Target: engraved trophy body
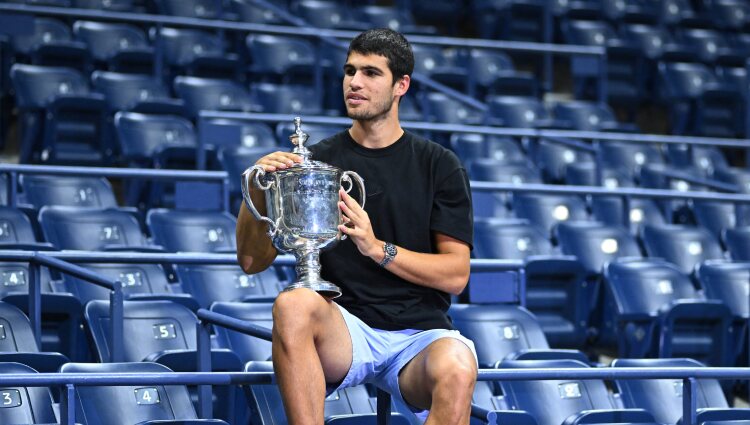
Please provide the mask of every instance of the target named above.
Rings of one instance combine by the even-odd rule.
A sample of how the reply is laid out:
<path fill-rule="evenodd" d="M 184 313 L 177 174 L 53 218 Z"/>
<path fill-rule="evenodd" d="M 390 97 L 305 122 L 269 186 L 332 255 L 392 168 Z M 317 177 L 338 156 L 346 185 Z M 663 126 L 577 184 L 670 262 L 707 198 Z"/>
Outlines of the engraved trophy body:
<path fill-rule="evenodd" d="M 255 218 L 268 223 L 269 227 L 268 233 L 275 247 L 282 252 L 295 255 L 297 280 L 286 287 L 284 291 L 302 287 L 314 290 L 329 298 L 341 296 L 340 288 L 320 277 L 319 251 L 331 248 L 340 240 L 346 237 L 337 228 L 344 221 L 338 205 L 341 186 L 348 192 L 357 184 L 361 198 L 360 204 L 364 208 L 365 190 L 363 179 L 354 171 L 343 171 L 336 167 L 311 159 L 311 152 L 304 146 L 309 136 L 301 131 L 301 121 L 298 116 L 294 121 L 296 130 L 289 138 L 295 146 L 293 152 L 301 156 L 303 160 L 288 168 L 266 173 L 262 166 L 256 165 L 243 171 L 241 183 L 244 202 Z M 255 207 L 250 197 L 249 188 L 251 182 L 259 189 L 264 190 L 268 217 L 262 216 Z"/>

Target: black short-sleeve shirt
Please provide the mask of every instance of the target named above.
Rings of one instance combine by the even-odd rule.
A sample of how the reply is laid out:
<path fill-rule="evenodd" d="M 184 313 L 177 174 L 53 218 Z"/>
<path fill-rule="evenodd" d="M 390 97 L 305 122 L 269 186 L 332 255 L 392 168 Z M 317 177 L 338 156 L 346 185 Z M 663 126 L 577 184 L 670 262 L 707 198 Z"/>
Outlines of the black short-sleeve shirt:
<path fill-rule="evenodd" d="M 366 195 L 365 209 L 371 221 L 376 238 L 416 252 L 437 253 L 433 233 L 439 232 L 472 245 L 473 227 L 469 182 L 465 169 L 454 154 L 440 145 L 408 132 L 392 145 L 381 149 L 368 149 L 356 143 L 346 130 L 310 147 L 313 160 L 321 161 L 342 169 L 356 172 L 364 179 Z M 450 296 L 445 292 L 411 283 L 382 268 L 371 259 L 360 254 L 351 240 L 347 239 L 321 254 L 322 277 L 340 286 L 343 294 L 336 301 L 371 327 L 387 330 L 453 328 L 446 312 L 450 304 Z M 356 186 L 351 193 L 355 199 L 360 199 Z"/>

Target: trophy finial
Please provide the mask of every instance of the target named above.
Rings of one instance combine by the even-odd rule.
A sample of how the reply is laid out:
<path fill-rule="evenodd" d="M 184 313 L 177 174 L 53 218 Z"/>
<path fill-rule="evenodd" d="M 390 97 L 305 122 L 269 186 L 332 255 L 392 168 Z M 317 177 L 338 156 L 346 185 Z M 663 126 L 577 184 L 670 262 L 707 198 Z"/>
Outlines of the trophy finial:
<path fill-rule="evenodd" d="M 293 152 L 303 157 L 303 160 L 306 160 L 310 157 L 311 153 L 307 148 L 305 144 L 309 137 L 309 135 L 303 132 L 301 128 L 301 117 L 295 117 L 294 120 L 295 132 L 289 137 L 291 142 L 295 147 L 293 150 Z"/>

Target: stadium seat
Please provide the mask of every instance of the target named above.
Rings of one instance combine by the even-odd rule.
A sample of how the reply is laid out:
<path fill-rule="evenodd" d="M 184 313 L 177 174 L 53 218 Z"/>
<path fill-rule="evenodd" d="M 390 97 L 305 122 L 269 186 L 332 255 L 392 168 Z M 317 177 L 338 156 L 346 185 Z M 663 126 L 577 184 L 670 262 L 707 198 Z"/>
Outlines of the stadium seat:
<path fill-rule="evenodd" d="M 222 8 L 221 3 L 214 0 L 154 0 L 159 13 L 165 15 L 177 16 L 208 19 L 222 19 Z"/>
<path fill-rule="evenodd" d="M 696 201 L 693 201 L 693 211 L 697 224 L 710 232 L 716 240 L 721 240 L 724 231 L 729 228 L 732 228 L 738 225 L 738 219 L 742 220 L 741 212 L 747 207 L 733 205 L 735 204 L 707 201 Z M 740 223 L 743 224 L 750 224 L 750 223 Z"/>
<path fill-rule="evenodd" d="M 7 206 L 0 206 L 0 249 L 40 249 L 40 250 L 51 247 L 38 241 L 31 221 L 27 215 L 19 209 Z"/>
<path fill-rule="evenodd" d="M 254 82 L 264 81 L 271 83 L 296 84 L 304 84 L 312 82 L 316 67 L 320 66 L 316 53 L 319 49 L 309 39 L 288 37 L 268 34 L 251 34 L 246 39 L 246 43 L 251 59 L 249 70 Z M 343 63 L 338 65 L 341 69 Z"/>
<path fill-rule="evenodd" d="M 682 380 L 662 379 L 620 379 L 615 381 L 622 401 L 627 408 L 641 408 L 651 412 L 659 423 L 668 424 L 679 423 L 682 415 L 683 397 Z M 730 409 L 717 379 L 698 379 L 694 388 L 696 396 L 696 406 L 698 410 L 698 423 L 705 423 L 704 415 L 710 416 L 714 420 L 742 420 L 747 421 L 750 416 L 750 409 Z M 612 362 L 612 367 L 704 367 L 703 363 L 687 358 L 676 358 L 674 359 L 617 359 Z M 741 416 L 737 417 L 738 412 Z"/>
<path fill-rule="evenodd" d="M 90 177 L 58 176 L 38 174 L 21 175 L 19 180 L 22 190 L 21 195 L 22 203 L 30 205 L 34 209 L 40 209 L 44 206 L 62 206 L 103 208 L 117 208 L 117 201 L 112 187 L 108 180 L 102 177 Z"/>
<path fill-rule="evenodd" d="M 721 33 L 712 29 L 694 28 L 688 28 L 677 31 L 677 39 L 695 54 L 698 60 L 704 63 L 712 65 L 717 64 L 721 65 L 740 66 L 744 66 L 744 59 L 743 52 L 734 48 L 729 43 Z"/>
<path fill-rule="evenodd" d="M 466 104 L 443 93 L 437 92 L 431 92 L 427 93 L 420 93 L 422 111 L 425 115 L 425 121 L 452 124 L 459 124 L 472 125 L 480 124 L 484 119 L 481 112 Z M 439 141 L 445 138 L 445 133 L 433 135 Z"/>
<path fill-rule="evenodd" d="M 688 0 L 666 0 L 661 3 L 660 23 L 671 28 L 685 27 L 704 28 L 710 26 L 710 22 L 707 17 L 699 15 Z"/>
<path fill-rule="evenodd" d="M 728 250 L 729 256 L 735 261 L 750 261 L 750 226 L 740 226 L 742 227 L 730 228 L 725 230 L 723 237 Z"/>
<path fill-rule="evenodd" d="M 112 148 L 105 136 L 105 103 L 102 95 L 90 92 L 88 85 L 82 74 L 69 68 L 14 64 L 11 68 L 11 77 L 16 97 L 17 106 L 20 110 L 21 142 L 20 163 L 37 162 L 61 164 L 91 165 L 111 162 Z"/>
<path fill-rule="evenodd" d="M 691 357 L 715 366 L 731 365 L 728 330 L 732 321 L 730 309 L 722 301 L 706 299 L 702 292 L 696 290 L 689 277 L 672 264 L 660 260 L 647 259 L 610 262 L 605 269 L 605 315 L 601 342 L 606 345 L 616 340 L 620 357 L 636 358 L 653 357 Z"/>
<path fill-rule="evenodd" d="M 477 217 L 474 221 L 475 237 L 473 254 L 476 258 L 515 259 L 522 260 L 529 256 L 536 255 L 552 255 L 558 252 L 552 245 L 548 237 L 541 231 L 526 220 L 521 219 L 490 217 Z"/>
<path fill-rule="evenodd" d="M 135 3 L 138 3 L 134 0 L 73 0 L 73 7 L 90 9 L 103 10 L 115 12 L 132 12 L 136 11 Z"/>
<path fill-rule="evenodd" d="M 134 215 L 127 211 L 115 209 L 82 208 L 78 207 L 54 206 L 44 206 L 39 213 L 39 222 L 46 240 L 59 250 L 81 250 L 90 251 L 113 250 L 136 250 L 150 247 L 141 230 L 139 222 Z"/>
<path fill-rule="evenodd" d="M 203 125 L 199 126 L 199 140 L 206 146 L 212 146 L 220 152 L 223 149 L 254 149 L 278 147 L 277 139 L 273 129 L 266 123 L 220 118 L 214 119 L 207 119 L 203 121 Z"/>
<path fill-rule="evenodd" d="M 601 275 L 604 265 L 616 258 L 627 257 L 643 257 L 635 237 L 622 227 L 609 226 L 596 222 L 563 222 L 556 227 L 557 239 L 563 254 L 575 256 L 589 275 Z"/>
<path fill-rule="evenodd" d="M 476 159 L 471 162 L 467 170 L 471 180 L 504 183 L 520 184 L 529 183 L 541 183 L 541 177 L 539 171 L 529 164 L 523 163 L 508 164 L 500 160 L 485 158 L 483 159 Z M 508 209 L 512 196 L 505 192 L 493 191 L 489 192 L 473 190 L 472 195 L 474 217 L 503 217 L 508 215 Z"/>
<path fill-rule="evenodd" d="M 649 163 L 661 164 L 665 162 L 658 147 L 650 144 L 642 143 L 624 143 L 613 141 L 607 141 L 599 145 L 601 152 L 603 164 L 609 167 L 624 171 L 629 175 L 631 179 L 636 179 L 639 177 L 641 168 L 644 164 Z"/>
<path fill-rule="evenodd" d="M 643 227 L 641 237 L 649 257 L 661 258 L 674 264 L 685 274 L 693 273 L 695 266 L 703 260 L 723 258 L 723 252 L 718 240 L 704 228 L 669 224 L 659 225 L 648 224 Z"/>
<path fill-rule="evenodd" d="M 201 212 L 160 209 L 150 209 L 147 215 L 147 223 L 153 237 L 154 243 L 163 246 L 170 252 L 220 252 L 225 251 L 234 252 L 236 248 L 235 236 L 236 218 L 227 212 Z"/>
<path fill-rule="evenodd" d="M 53 408 L 53 400 L 49 388 L 45 387 L 4 386 L 0 393 L 3 400 L 3 407 L 0 411 L 0 422 L 10 424 L 44 423 L 49 424 L 58 423 Z M 0 365 L 0 374 L 30 374 L 37 374 L 36 370 L 28 366 L 14 362 L 3 361 Z"/>
<path fill-rule="evenodd" d="M 527 219 L 533 225 L 537 227 L 542 231 L 551 236 L 553 228 L 558 223 L 570 220 L 575 221 L 588 220 L 588 214 L 585 203 L 581 198 L 575 196 L 551 194 L 541 194 L 526 192 L 524 193 L 516 193 L 513 197 L 512 203 L 514 212 L 517 217 Z"/>
<path fill-rule="evenodd" d="M 2 333 L 3 337 L 0 341 L 0 362 L 17 362 L 41 372 L 56 372 L 61 365 L 69 361 L 67 357 L 59 352 L 41 351 L 37 343 L 28 317 L 19 309 L 8 302 L 0 301 L 0 316 L 2 324 Z M 6 409 L 0 409 L 1 413 Z"/>
<path fill-rule="evenodd" d="M 94 71 L 91 76 L 92 83 L 94 90 L 104 95 L 109 111 L 113 113 L 120 111 L 126 111 L 150 114 L 158 114 L 185 115 L 184 101 L 170 97 L 168 88 L 155 78 L 148 75 L 130 74 L 102 71 Z"/>
<path fill-rule="evenodd" d="M 320 115 L 324 112 L 322 97 L 318 95 L 314 87 L 281 84 L 261 83 L 251 85 L 251 92 L 254 98 L 261 107 L 261 112 L 267 113 Z"/>
<path fill-rule="evenodd" d="M 118 112 L 115 116 L 115 126 L 123 159 L 132 166 L 139 166 L 149 168 L 194 168 L 194 165 L 186 167 L 185 163 L 194 164 L 196 141 L 195 130 L 191 122 L 185 118 L 169 115 L 150 115 L 131 112 Z"/>
<path fill-rule="evenodd" d="M 414 72 L 461 91 L 466 92 L 468 88 L 467 84 L 469 79 L 467 67 L 461 63 L 462 61 L 458 52 L 454 49 L 444 49 L 440 45 L 412 44 L 415 59 L 414 68 Z"/>
<path fill-rule="evenodd" d="M 604 17 L 615 25 L 630 22 L 654 24 L 658 19 L 658 10 L 657 5 L 651 2 L 640 0 L 627 0 L 623 1 L 611 0 L 606 0 L 602 2 L 602 10 Z"/>
<path fill-rule="evenodd" d="M 346 3 L 334 1 L 308 0 L 299 0 L 291 4 L 290 11 L 296 16 L 306 21 L 310 26 L 318 28 L 335 29 L 357 31 L 363 31 L 369 28 L 367 23 L 357 21 L 352 12 Z"/>
<path fill-rule="evenodd" d="M 136 26 L 125 23 L 112 23 L 89 21 L 76 21 L 73 26 L 73 31 L 77 39 L 83 41 L 87 46 L 95 67 L 109 71 L 144 74 L 150 74 L 153 70 L 154 50 L 149 44 L 146 36 L 141 29 Z"/>
<path fill-rule="evenodd" d="M 198 29 L 182 29 L 165 27 L 158 32 L 152 29 L 150 36 L 155 43 L 158 36 L 165 62 L 168 66 L 166 80 L 171 81 L 176 75 L 186 75 L 209 78 L 218 78 L 239 79 L 244 75 L 239 57 L 236 53 L 227 52 L 221 39 L 210 32 Z M 184 1 L 179 0 L 171 3 L 188 5 L 191 1 Z M 197 0 L 215 3 L 213 0 Z"/>
<path fill-rule="evenodd" d="M 240 147 L 230 148 L 224 148 L 219 151 L 219 161 L 223 170 L 227 172 L 229 176 L 230 207 L 233 212 L 238 211 L 242 202 L 241 179 L 240 177 L 245 170 L 255 164 L 257 160 L 266 155 L 279 150 L 279 147 L 274 147 L 259 146 L 251 148 Z"/>
<path fill-rule="evenodd" d="M 97 386 L 75 386 L 75 406 L 76 422 L 85 425 L 112 424 L 116 425 L 135 424 L 171 424 L 175 425 L 226 424 L 226 421 L 198 419 L 186 386 L 182 385 L 166 385 L 154 384 L 148 385 Z M 60 372 L 80 374 L 90 373 L 111 374 L 129 373 L 134 374 L 162 374 L 172 372 L 168 367 L 152 362 L 130 362 L 128 363 L 69 363 L 60 368 Z"/>
<path fill-rule="evenodd" d="M 265 24 L 277 25 L 278 24 L 283 24 L 283 20 L 275 12 L 258 5 L 250 0 L 230 0 L 230 9 L 237 17 L 239 21 L 248 23 Z"/>
<path fill-rule="evenodd" d="M 541 139 L 530 146 L 530 155 L 534 163 L 541 172 L 543 180 L 548 183 L 562 183 L 566 177 L 568 165 L 575 164 L 593 163 L 593 157 L 591 153 L 565 145 L 557 143 L 553 140 L 545 139 Z"/>
<path fill-rule="evenodd" d="M 551 35 L 547 33 L 545 22 L 547 14 L 547 7 L 546 2 L 530 0 L 516 0 L 500 2 L 489 0 L 477 0 L 472 3 L 471 16 L 472 22 L 481 38 L 536 42 L 551 42 Z M 547 34 L 550 38 L 546 38 Z"/>
<path fill-rule="evenodd" d="M 466 169 L 470 168 L 473 161 L 479 159 L 487 158 L 510 164 L 527 162 L 527 157 L 519 145 L 513 138 L 502 136 L 496 136 L 473 133 L 453 133 L 450 137 L 450 147 L 459 158 Z"/>
<path fill-rule="evenodd" d="M 536 97 L 539 92 L 538 82 L 532 74 L 524 71 L 516 71 L 511 58 L 501 51 L 482 49 L 471 49 L 468 53 L 468 95 L 482 100 L 489 95 L 523 96 Z"/>
<path fill-rule="evenodd" d="M 210 307 L 214 302 L 235 301 L 250 301 L 273 300 L 286 283 L 279 279 L 278 273 L 273 267 L 261 272 L 251 275 L 246 275 L 239 266 L 209 265 L 177 265 L 175 269 L 183 291 L 193 297 L 204 308 Z"/>
<path fill-rule="evenodd" d="M 748 366 L 748 347 L 747 343 L 750 314 L 750 307 L 746 301 L 750 296 L 750 263 L 731 262 L 719 260 L 710 260 L 702 263 L 697 270 L 697 277 L 701 287 L 705 292 L 707 298 L 721 300 L 730 308 L 734 319 L 733 324 L 733 333 L 736 337 L 732 342 L 735 354 L 736 366 Z"/>
<path fill-rule="evenodd" d="M 629 132 L 638 132 L 637 126 L 630 124 L 622 124 L 618 122 L 614 113 L 607 105 L 592 102 L 582 101 L 568 101 L 557 103 L 552 111 L 556 119 L 567 124 L 566 127 L 570 127 L 574 129 L 586 131 L 606 131 Z"/>
<path fill-rule="evenodd" d="M 90 66 L 90 58 L 86 45 L 81 42 L 74 40 L 70 27 L 57 19 L 41 17 L 35 17 L 34 22 L 34 28 L 32 34 L 16 35 L 12 36 L 10 40 L 12 50 L 21 63 L 25 62 L 43 66 L 68 67 L 84 72 L 88 71 Z"/>
<path fill-rule="evenodd" d="M 710 3 L 710 7 L 706 8 L 708 13 L 710 13 L 713 28 L 725 31 L 741 31 L 746 28 L 750 14 L 750 9 L 746 3 L 740 1 L 730 0 L 719 0 Z"/>
<path fill-rule="evenodd" d="M 174 89 L 178 96 L 185 102 L 186 110 L 195 121 L 202 110 L 215 111 L 234 111 L 245 112 L 256 111 L 261 108 L 255 103 L 250 94 L 242 85 L 232 80 L 194 77 L 179 76 L 174 79 Z"/>
<path fill-rule="evenodd" d="M 271 342 L 238 332 L 229 330 L 220 326 L 215 326 L 215 332 L 216 336 L 215 343 L 217 347 L 228 349 L 235 353 L 243 363 L 254 361 L 265 361 L 271 359 Z M 249 302 L 251 303 L 218 301 L 209 306 L 212 312 L 224 315 L 270 329 L 273 327 L 272 302 Z"/>
<path fill-rule="evenodd" d="M 629 419 L 632 414 L 640 420 L 645 412 L 638 410 L 619 410 L 607 391 L 604 380 L 515 380 L 500 382 L 500 387 L 511 408 L 529 412 L 537 421 L 541 425 L 577 424 L 582 423 L 580 417 L 585 417 L 585 412 L 596 411 L 608 411 L 614 417 L 618 418 L 617 423 L 631 423 L 635 421 Z M 504 360 L 497 365 L 501 369 L 555 368 L 585 368 L 589 366 L 579 361 L 568 359 L 557 359 L 553 360 Z M 646 423 L 656 423 L 652 419 Z"/>
<path fill-rule="evenodd" d="M 627 213 L 624 206 L 624 199 L 619 197 L 601 196 L 597 196 L 592 199 L 591 204 L 592 214 L 595 220 L 611 226 L 624 226 L 626 213 L 628 219 L 630 232 L 635 235 L 640 234 L 640 227 L 647 223 L 656 225 L 665 223 L 665 219 L 658 205 L 653 199 L 641 198 L 633 198 L 629 200 L 629 208 Z"/>
<path fill-rule="evenodd" d="M 750 171 L 736 167 L 722 167 L 714 170 L 714 177 L 720 181 L 736 185 L 739 192 L 742 193 L 750 193 Z"/>
<path fill-rule="evenodd" d="M 690 146 L 686 144 L 670 144 L 667 148 L 667 157 L 670 164 L 677 167 L 693 167 L 701 171 L 707 176 L 712 176 L 716 170 L 723 169 L 729 167 L 727 160 L 719 148 L 714 146 Z"/>
<path fill-rule="evenodd" d="M 487 119 L 489 124 L 499 126 L 523 128 L 562 128 L 564 124 L 552 119 L 550 114 L 541 102 L 535 98 L 530 97 L 510 96 L 489 96 L 487 99 L 488 106 Z"/>
<path fill-rule="evenodd" d="M 388 28 L 406 34 L 412 34 L 433 35 L 437 34 L 437 28 L 425 25 L 417 25 L 414 18 L 408 9 L 400 8 L 392 6 L 374 5 L 363 5 L 363 6 L 353 9 L 352 13 L 358 20 L 367 23 L 373 28 Z"/>
<path fill-rule="evenodd" d="M 635 185 L 631 176 L 623 170 L 603 167 L 601 175 L 601 185 L 597 180 L 597 166 L 595 162 L 576 162 L 565 165 L 564 183 L 569 185 L 600 186 L 611 189 L 622 187 L 632 187 Z"/>

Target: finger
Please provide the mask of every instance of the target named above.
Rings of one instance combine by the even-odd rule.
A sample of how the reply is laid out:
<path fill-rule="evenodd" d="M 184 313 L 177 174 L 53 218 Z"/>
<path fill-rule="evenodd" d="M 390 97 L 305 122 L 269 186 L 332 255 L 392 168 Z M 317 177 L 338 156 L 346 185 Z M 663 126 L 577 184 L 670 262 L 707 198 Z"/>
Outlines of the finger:
<path fill-rule="evenodd" d="M 358 202 L 353 199 L 342 187 L 340 190 L 340 196 L 342 200 L 350 210 L 358 216 L 362 216 L 362 209 Z"/>
<path fill-rule="evenodd" d="M 340 201 L 339 206 L 344 216 L 348 218 L 351 223 L 356 226 L 361 223 L 361 217 L 347 205 L 344 201 Z"/>

